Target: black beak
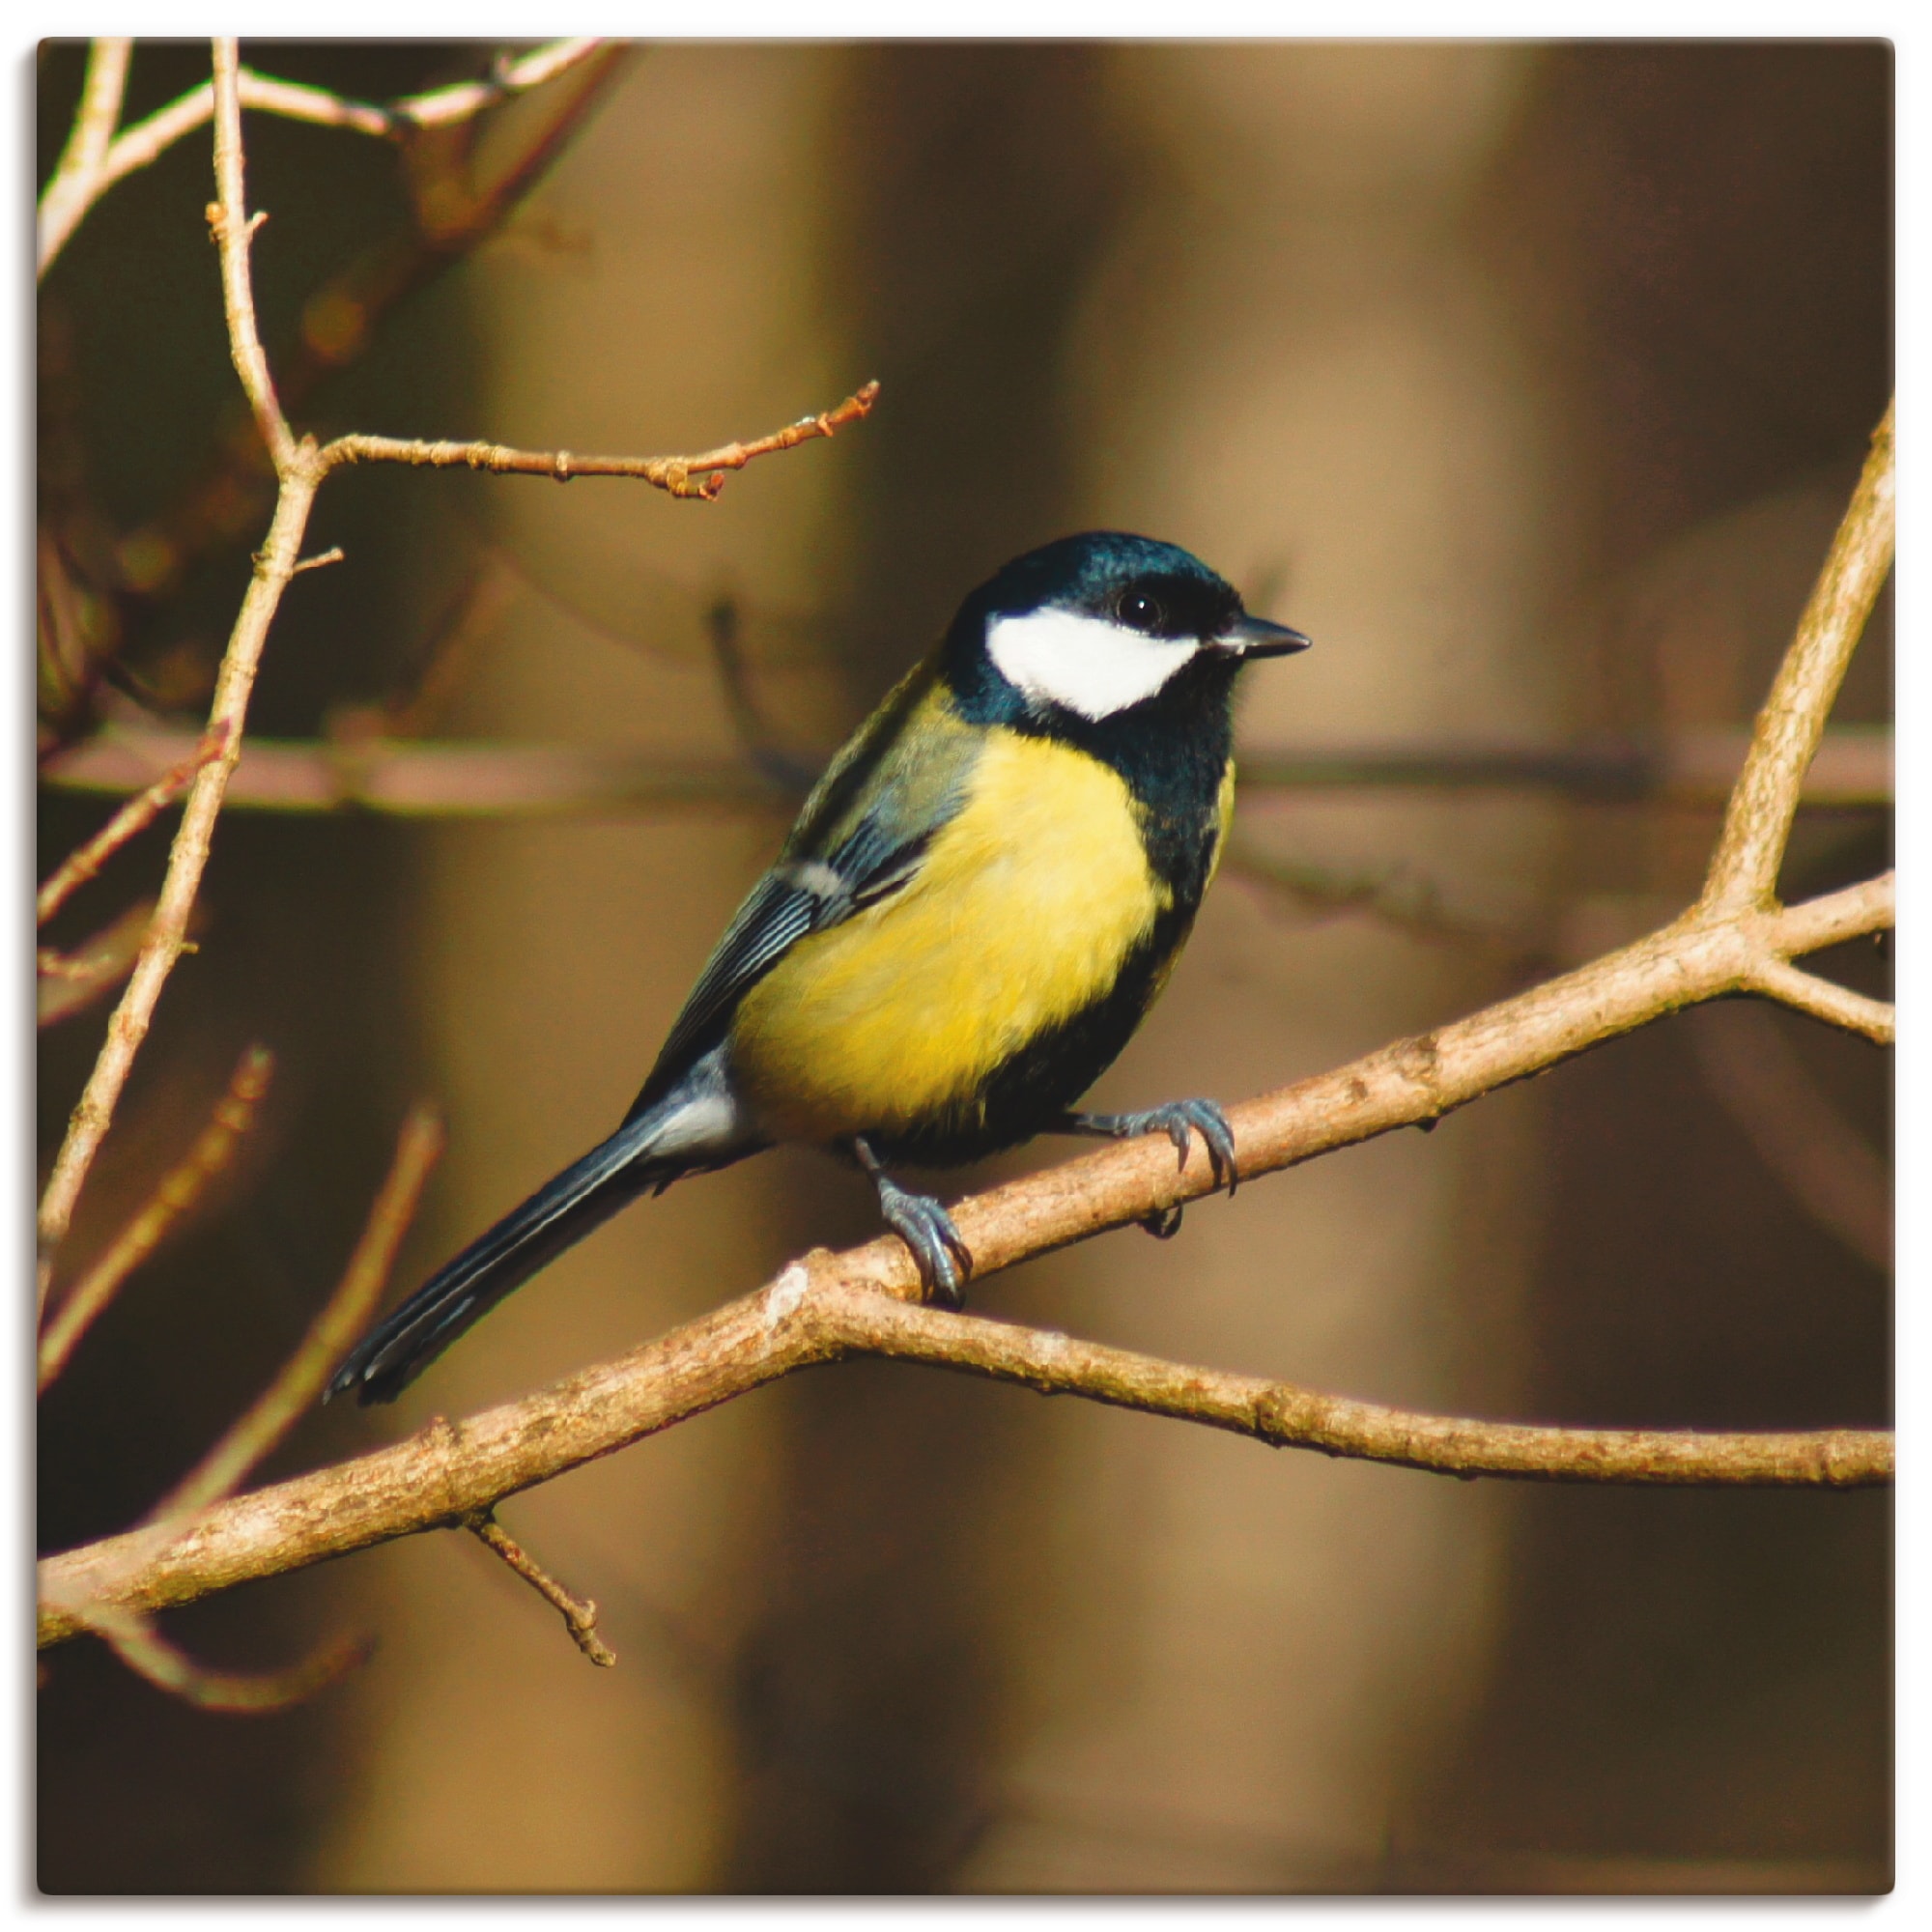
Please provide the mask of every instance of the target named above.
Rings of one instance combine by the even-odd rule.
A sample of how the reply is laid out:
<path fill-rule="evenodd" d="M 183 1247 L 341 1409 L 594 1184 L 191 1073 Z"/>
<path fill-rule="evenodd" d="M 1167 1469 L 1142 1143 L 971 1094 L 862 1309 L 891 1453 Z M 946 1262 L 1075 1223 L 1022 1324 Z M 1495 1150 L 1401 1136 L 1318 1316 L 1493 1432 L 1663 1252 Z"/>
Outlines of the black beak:
<path fill-rule="evenodd" d="M 1313 640 L 1300 632 L 1244 612 L 1210 641 L 1211 648 L 1245 659 L 1292 654 L 1308 648 Z"/>

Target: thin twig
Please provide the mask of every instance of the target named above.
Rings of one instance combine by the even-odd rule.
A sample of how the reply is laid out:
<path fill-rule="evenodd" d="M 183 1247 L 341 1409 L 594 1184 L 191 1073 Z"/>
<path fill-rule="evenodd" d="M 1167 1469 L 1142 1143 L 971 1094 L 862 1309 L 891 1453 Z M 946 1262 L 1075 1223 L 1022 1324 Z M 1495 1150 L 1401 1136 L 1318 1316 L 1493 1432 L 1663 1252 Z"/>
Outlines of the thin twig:
<path fill-rule="evenodd" d="M 446 168 L 411 173 L 415 213 L 403 226 L 372 242 L 317 288 L 302 305 L 299 335 L 278 363 L 278 389 L 286 412 L 302 408 L 325 382 L 356 360 L 377 338 L 378 323 L 409 296 L 424 288 L 501 229 L 569 143 L 631 57 L 626 46 L 605 43 L 580 63 L 560 85 L 538 93 L 529 111 L 484 156 L 449 156 Z M 192 559 L 228 549 L 267 509 L 261 484 L 271 477 L 259 438 L 245 413 L 237 412 L 216 434 L 213 447 L 178 501 L 127 538 L 121 547 L 124 568 L 139 559 L 139 587 L 152 597 L 176 582 Z M 441 146 L 464 146 L 439 134 Z"/>
<path fill-rule="evenodd" d="M 422 441 L 357 434 L 337 438 L 325 446 L 321 456 L 327 467 L 375 462 L 432 468 L 464 468 L 495 473 L 538 475 L 564 483 L 578 477 L 604 476 L 640 479 L 675 497 L 714 500 L 724 486 L 725 472 L 740 469 L 756 458 L 789 449 L 810 440 L 834 437 L 838 429 L 865 417 L 876 400 L 880 385 L 873 380 L 834 408 L 745 443 L 735 441 L 695 456 L 643 457 L 578 455 L 568 451 L 531 452 L 487 442 Z"/>
<path fill-rule="evenodd" d="M 578 1598 L 548 1574 L 502 1527 L 490 1510 L 471 1513 L 463 1520 L 463 1526 L 558 1610 L 574 1642 L 593 1663 L 603 1667 L 614 1666 L 618 1657 L 596 1633 L 598 1606 L 593 1600 Z"/>
<path fill-rule="evenodd" d="M 39 1343 L 36 1393 L 44 1391 L 58 1377 L 80 1341 L 130 1274 L 152 1254 L 175 1225 L 193 1208 L 213 1179 L 228 1166 L 242 1136 L 247 1132 L 273 1075 L 273 1056 L 261 1046 L 249 1046 L 241 1057 L 225 1092 L 186 1156 L 166 1176 L 102 1255 L 55 1309 Z"/>
<path fill-rule="evenodd" d="M 73 1625 L 134 1645 L 129 1663 L 147 1674 L 159 1654 L 126 1624 L 125 1613 L 145 1614 L 123 1595 L 128 1579 L 198 1533 L 201 1519 L 233 1491 L 315 1400 L 330 1373 L 373 1312 L 442 1138 L 435 1118 L 419 1107 L 406 1119 L 390 1169 L 341 1280 L 302 1342 L 265 1392 L 135 1530 L 119 1539 L 114 1560 L 87 1577 L 50 1577 L 43 1603 Z"/>
<path fill-rule="evenodd" d="M 135 960 L 155 909 L 155 900 L 141 898 L 71 952 L 63 954 L 47 948 L 37 949 L 37 1026 L 49 1027 L 85 1010 L 128 974 Z"/>
<path fill-rule="evenodd" d="M 443 1145 L 443 1132 L 435 1113 L 418 1105 L 404 1121 L 393 1160 L 341 1279 L 300 1344 L 271 1383 L 205 1458 L 155 1509 L 149 1520 L 158 1523 L 189 1517 L 229 1493 L 274 1448 L 320 1395 L 338 1363 L 367 1324 L 385 1286 L 399 1246 L 412 1222 L 423 1187 Z"/>
<path fill-rule="evenodd" d="M 1711 1092 L 1792 1200 L 1871 1267 L 1888 1272 L 1893 1267 L 1892 1182 L 1884 1158 L 1811 1075 L 1773 1014 L 1760 1004 L 1738 1002 L 1709 1010 L 1690 1033 L 1690 1046 Z"/>
<path fill-rule="evenodd" d="M 217 1670 L 198 1663 L 161 1636 L 145 1618 L 109 1605 L 91 1610 L 88 1627 L 104 1639 L 124 1663 L 150 1683 L 198 1708 L 233 1715 L 273 1715 L 304 1703 L 369 1657 L 373 1645 L 367 1636 L 330 1639 L 300 1662 L 277 1671 L 259 1673 Z"/>
<path fill-rule="evenodd" d="M 78 888 L 97 876 L 108 858 L 149 825 L 191 781 L 199 770 L 221 752 L 223 739 L 219 732 L 210 732 L 201 739 L 194 751 L 115 812 L 103 827 L 70 855 L 40 888 L 36 906 L 37 925 L 44 925 Z"/>
<path fill-rule="evenodd" d="M 488 79 L 457 83 L 381 105 L 355 100 L 325 90 L 238 69 L 238 91 L 242 107 L 390 140 L 412 131 L 448 127 L 558 75 L 598 48 L 599 41 L 579 39 L 552 43 L 511 61 L 499 61 Z M 153 161 L 172 144 L 212 118 L 215 106 L 213 82 L 201 84 L 113 138 L 121 99 L 119 88 L 91 165 L 64 180 L 67 156 L 42 200 L 36 270 L 43 276 L 88 210 L 116 183 Z M 96 62 L 102 46 L 122 46 L 122 73 L 130 43 L 96 43 Z M 74 136 L 88 110 L 86 94 Z M 90 62 L 89 88 L 94 82 L 94 62 Z"/>
<path fill-rule="evenodd" d="M 253 296 L 250 254 L 253 233 L 266 215 L 250 216 L 247 213 L 240 110 L 237 42 L 217 39 L 213 44 L 214 147 L 216 200 L 208 207 L 208 220 L 217 245 L 231 356 L 277 477 L 286 478 L 296 462 L 297 443 L 278 401 L 258 328 Z"/>
<path fill-rule="evenodd" d="M 1877 1044 L 1891 1045 L 1895 1040 L 1895 1008 L 1889 1003 L 1868 997 L 1798 968 L 1781 959 L 1771 956 L 1754 964 L 1745 982 L 1747 988 L 1824 1021 L 1861 1035 Z"/>

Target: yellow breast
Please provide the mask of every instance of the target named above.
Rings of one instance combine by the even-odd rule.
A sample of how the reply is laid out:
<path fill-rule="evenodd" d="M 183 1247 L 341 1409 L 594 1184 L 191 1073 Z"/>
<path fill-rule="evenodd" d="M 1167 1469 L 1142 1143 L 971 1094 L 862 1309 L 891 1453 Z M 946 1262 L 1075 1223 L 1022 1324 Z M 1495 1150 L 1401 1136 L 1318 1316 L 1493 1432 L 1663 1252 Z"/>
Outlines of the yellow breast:
<path fill-rule="evenodd" d="M 787 1138 L 834 1142 L 868 1128 L 900 1128 L 965 1106 L 990 1073 L 1034 1037 L 1076 1013 L 1110 989 L 1123 960 L 1170 899 L 1147 864 L 1130 791 L 1110 767 L 1064 746 L 996 728 L 975 768 L 966 805 L 936 838 L 917 878 L 899 894 L 837 927 L 799 942 L 743 1000 L 731 1029 L 733 1080 L 768 1129 Z"/>

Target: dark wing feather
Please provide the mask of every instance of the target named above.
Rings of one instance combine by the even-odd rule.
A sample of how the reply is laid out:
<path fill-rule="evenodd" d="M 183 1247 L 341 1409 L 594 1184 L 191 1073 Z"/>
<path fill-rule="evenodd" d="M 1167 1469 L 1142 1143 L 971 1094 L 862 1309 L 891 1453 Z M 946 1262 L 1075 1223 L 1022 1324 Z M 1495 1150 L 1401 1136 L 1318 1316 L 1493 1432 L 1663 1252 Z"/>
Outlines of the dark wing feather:
<path fill-rule="evenodd" d="M 777 869 L 765 874 L 737 913 L 684 1004 L 641 1091 L 625 1121 L 626 1125 L 661 1097 L 717 1039 L 740 997 L 801 937 L 810 931 L 817 902 L 811 895 L 789 885 Z"/>
<path fill-rule="evenodd" d="M 721 1038 L 740 999 L 800 938 L 833 926 L 903 889 L 916 877 L 933 832 L 893 846 L 884 826 L 865 821 L 847 843 L 813 868 L 811 885 L 799 883 L 800 867 L 781 864 L 763 877 L 734 918 L 686 1002 L 626 1122 L 652 1105 Z"/>
<path fill-rule="evenodd" d="M 911 884 L 933 838 L 960 807 L 980 740 L 957 716 L 929 661 L 908 675 L 830 766 L 806 805 L 777 863 L 753 890 L 718 945 L 674 1024 L 629 1119 L 651 1106 L 724 1037 L 739 1001 L 800 939 L 838 924 Z"/>

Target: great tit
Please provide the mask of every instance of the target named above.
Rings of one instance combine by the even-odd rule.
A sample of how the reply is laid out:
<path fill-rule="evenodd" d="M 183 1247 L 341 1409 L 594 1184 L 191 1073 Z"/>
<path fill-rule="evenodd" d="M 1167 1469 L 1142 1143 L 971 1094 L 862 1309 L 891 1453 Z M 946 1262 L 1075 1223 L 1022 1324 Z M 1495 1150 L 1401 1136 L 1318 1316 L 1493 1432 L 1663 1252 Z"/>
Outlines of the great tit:
<path fill-rule="evenodd" d="M 1051 1131 L 1117 1137 L 1166 1132 L 1185 1162 L 1190 1132 L 1202 1135 L 1217 1180 L 1235 1181 L 1234 1141 L 1218 1105 L 1191 1099 L 1126 1114 L 1077 1113 L 1072 1105 L 1119 1054 L 1165 983 L 1220 858 L 1233 807 L 1232 696 L 1244 663 L 1307 647 L 1302 634 L 1245 612 L 1236 589 L 1182 549 L 1135 535 L 1098 531 L 1062 539 L 1013 560 L 968 597 L 936 650 L 908 673 L 839 753 L 809 797 L 775 864 L 751 892 L 704 968 L 621 1126 L 467 1247 L 358 1344 L 328 1388 L 387 1402 L 499 1300 L 637 1197 L 785 1141 L 809 1142 L 856 1161 L 873 1180 L 884 1219 L 911 1248 L 929 1296 L 956 1308 L 973 1263 L 943 1204 L 895 1183 L 887 1163 L 952 1166 Z"/>

